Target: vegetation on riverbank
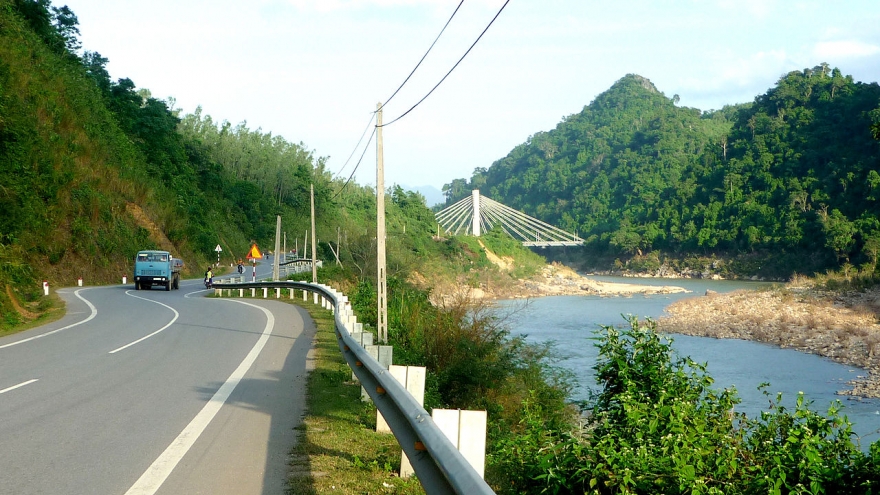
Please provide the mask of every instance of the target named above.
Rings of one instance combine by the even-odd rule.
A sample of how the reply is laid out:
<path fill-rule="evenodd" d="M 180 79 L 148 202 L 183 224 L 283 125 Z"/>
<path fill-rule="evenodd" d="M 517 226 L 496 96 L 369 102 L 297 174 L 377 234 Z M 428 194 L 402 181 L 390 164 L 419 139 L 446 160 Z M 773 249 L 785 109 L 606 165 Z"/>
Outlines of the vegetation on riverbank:
<path fill-rule="evenodd" d="M 714 390 L 704 365 L 674 354 L 669 342 L 660 337 L 651 321 L 641 323 L 632 318 L 629 327 L 618 329 L 606 327 L 601 336 L 595 379 L 601 390 L 588 404 L 589 414 L 581 425 L 562 430 L 542 422 L 539 415 L 525 416 L 525 431 L 493 453 L 493 459 L 502 464 L 518 488 L 514 493 L 750 494 L 754 493 L 871 494 L 880 492 L 880 442 L 873 443 L 867 455 L 852 440 L 850 425 L 837 407 L 832 407 L 825 416 L 812 411 L 801 395 L 794 410 L 786 409 L 778 396 L 774 409 L 753 420 L 733 411 L 739 400 L 734 389 Z M 540 406 L 530 404 L 530 411 L 540 412 Z"/>
<path fill-rule="evenodd" d="M 814 411 L 811 404 L 800 397 L 795 408 L 788 410 L 777 396 L 774 408 L 755 420 L 732 412 L 740 401 L 734 389 L 714 390 L 703 365 L 674 354 L 669 342 L 657 332 L 653 322 L 631 321 L 627 328 L 605 328 L 599 340 L 600 357 L 594 369 L 601 392 L 581 405 L 584 416 L 579 416 L 565 398 L 570 376 L 554 372 L 549 348 L 519 347 L 519 359 L 500 321 L 467 304 L 448 308 L 430 307 L 426 294 L 399 281 L 389 284 L 389 334 L 402 364 L 427 365 L 429 377 L 426 407 L 486 408 L 490 414 L 486 479 L 498 494 L 547 493 L 726 493 L 880 493 L 880 442 L 875 442 L 864 454 L 840 409 L 833 406 L 825 415 Z M 334 469 L 352 470 L 352 465 L 370 464 L 380 477 L 387 447 L 378 447 L 370 453 L 355 454 L 370 463 L 359 463 L 333 453 L 318 475 L 332 480 Z M 374 293 L 365 282 L 349 294 L 357 313 L 375 304 Z M 361 428 L 372 429 L 373 408 L 355 420 Z M 501 350 L 515 369 L 507 372 L 496 367 Z M 336 381 L 349 380 L 350 373 L 339 360 Z M 320 401 L 332 402 L 338 394 L 331 388 L 328 397 L 315 397 Z M 466 371 L 482 371 L 476 380 L 464 375 Z M 335 342 L 328 342 L 327 354 L 337 353 Z M 314 377 L 328 387 L 325 373 Z M 442 359 L 424 355 L 437 350 Z M 352 390 L 350 400 L 357 400 L 357 390 Z M 463 310 L 472 316 L 458 318 Z M 320 425 L 315 435 L 324 435 Z"/>

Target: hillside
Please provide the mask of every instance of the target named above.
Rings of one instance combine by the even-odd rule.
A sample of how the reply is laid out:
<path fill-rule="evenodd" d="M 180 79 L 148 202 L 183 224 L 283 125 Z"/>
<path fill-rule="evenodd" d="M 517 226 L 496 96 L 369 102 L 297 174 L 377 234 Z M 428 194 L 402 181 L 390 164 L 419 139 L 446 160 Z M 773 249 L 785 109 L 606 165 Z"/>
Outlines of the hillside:
<path fill-rule="evenodd" d="M 849 264 L 871 270 L 877 264 L 880 247 L 880 175 L 880 145 L 871 135 L 880 120 L 880 85 L 859 83 L 824 64 L 783 76 L 776 86 L 750 103 L 708 112 L 676 105 L 677 97 L 667 98 L 647 78 L 627 74 L 577 114 L 569 116 L 548 132 L 539 132 L 487 169 L 477 169 L 469 180 L 458 179 L 444 187 L 450 204 L 476 188 L 494 199 L 570 231 L 580 233 L 590 253 L 623 258 L 672 257 L 721 256 L 751 258 L 741 270 L 768 276 L 789 276 L 795 271 L 816 272 Z"/>
<path fill-rule="evenodd" d="M 47 1 L 0 0 L 0 232 L 0 332 L 38 316 L 52 303 L 42 298 L 41 279 L 56 287 L 75 285 L 79 276 L 88 284 L 116 283 L 131 270 L 132 257 L 139 249 L 162 248 L 185 260 L 190 274 L 200 273 L 215 256 L 214 247 L 220 243 L 228 256 L 242 256 L 252 239 L 268 245 L 277 213 L 304 213 L 302 194 L 297 194 L 298 208 L 282 203 L 286 191 L 267 190 L 244 174 L 235 175 L 211 155 L 217 143 L 203 143 L 202 136 L 182 133 L 176 112 L 128 79 L 111 81 L 105 67 L 108 61 L 96 52 L 78 53 L 77 18 L 68 8 L 51 7 Z M 313 158 L 307 154 L 297 164 L 307 167 L 306 178 L 312 176 Z M 277 139 L 263 147 L 277 148 L 284 143 Z M 273 157 L 268 153 L 261 153 L 264 162 Z M 243 137 L 263 137 L 253 131 Z"/>
<path fill-rule="evenodd" d="M 125 77 L 112 82 L 106 68 L 108 60 L 96 52 L 80 52 L 76 17 L 69 9 L 52 7 L 46 0 L 0 0 L 0 325 L 0 334 L 18 330 L 51 308 L 53 299 L 42 297 L 42 279 L 54 287 L 74 286 L 80 276 L 86 285 L 116 283 L 131 271 L 131 260 L 139 249 L 162 248 L 185 260 L 189 276 L 200 275 L 208 264 L 216 261 L 215 245 L 222 246 L 221 265 L 243 257 L 251 242 L 257 242 L 266 252 L 274 249 L 276 216 L 281 215 L 285 247 L 302 251 L 310 233 L 310 190 L 314 189 L 319 259 L 335 260 L 337 253 L 348 277 L 375 280 L 376 191 L 334 177 L 324 169 L 325 159 L 306 147 L 243 123 L 217 122 L 199 108 L 192 114 L 180 115 L 172 100 L 160 101 Z M 448 278 L 485 276 L 484 266 L 478 274 L 468 269 L 481 256 L 456 242 L 431 239 L 437 227 L 422 195 L 392 186 L 386 203 L 388 275 L 406 280 L 414 270 L 431 280 L 444 271 Z"/>

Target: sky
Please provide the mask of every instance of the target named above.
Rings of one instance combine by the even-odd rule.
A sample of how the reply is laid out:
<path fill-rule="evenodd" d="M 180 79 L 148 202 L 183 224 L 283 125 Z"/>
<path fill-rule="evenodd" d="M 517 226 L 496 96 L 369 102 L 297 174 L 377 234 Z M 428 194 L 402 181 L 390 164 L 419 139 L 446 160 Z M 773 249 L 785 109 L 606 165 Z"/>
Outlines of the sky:
<path fill-rule="evenodd" d="M 383 128 L 384 184 L 441 187 L 457 178 L 469 179 L 475 167 L 489 167 L 535 133 L 552 130 L 564 117 L 575 114 L 626 74 L 644 75 L 667 97 L 680 96 L 679 105 L 708 110 L 750 101 L 769 90 L 785 73 L 827 63 L 862 83 L 880 81 L 880 0 L 510 0 L 477 44 L 435 91 L 403 118 Z M 78 16 L 82 47 L 110 59 L 107 68 L 113 80 L 126 77 L 161 100 L 171 97 L 182 114 L 193 113 L 198 106 L 216 122 L 247 123 L 248 128 L 283 137 L 327 158 L 327 171 L 363 185 L 376 185 L 376 143 L 366 145 L 376 105 L 384 101 L 383 120 L 387 124 L 409 110 L 445 76 L 502 8 L 506 0 L 466 0 L 424 61 L 402 89 L 389 101 L 437 37 L 461 0 L 52 0 L 55 6 L 66 5 Z"/>

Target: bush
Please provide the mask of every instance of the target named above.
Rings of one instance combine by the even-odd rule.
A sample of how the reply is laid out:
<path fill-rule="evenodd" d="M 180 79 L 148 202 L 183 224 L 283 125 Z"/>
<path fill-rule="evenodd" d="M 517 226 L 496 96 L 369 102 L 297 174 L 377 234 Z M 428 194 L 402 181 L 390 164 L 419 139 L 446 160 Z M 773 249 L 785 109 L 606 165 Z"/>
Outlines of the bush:
<path fill-rule="evenodd" d="M 880 444 L 874 443 L 866 456 L 852 440 L 851 424 L 841 415 L 839 402 L 832 406 L 826 417 L 811 411 L 805 397 L 799 396 L 795 411 L 785 410 L 778 395 L 774 409 L 753 420 L 732 411 L 739 402 L 735 389 L 714 391 L 704 365 L 672 354 L 671 342 L 657 334 L 654 321 L 640 323 L 632 317 L 626 329 L 604 328 L 595 369 L 600 391 L 591 399 L 584 429 L 554 429 L 537 414 L 525 414 L 522 419 L 523 433 L 503 443 L 492 457 L 504 466 L 507 476 L 499 493 L 570 493 L 697 494 L 880 493 Z M 530 405 L 530 413 L 541 411 Z"/>

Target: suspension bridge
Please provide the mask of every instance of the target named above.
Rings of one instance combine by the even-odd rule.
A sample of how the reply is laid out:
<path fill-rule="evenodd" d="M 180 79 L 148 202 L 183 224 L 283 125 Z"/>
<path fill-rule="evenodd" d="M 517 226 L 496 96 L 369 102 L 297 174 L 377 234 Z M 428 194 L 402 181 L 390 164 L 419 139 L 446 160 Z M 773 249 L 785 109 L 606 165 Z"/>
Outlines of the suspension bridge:
<path fill-rule="evenodd" d="M 528 247 L 574 246 L 582 245 L 583 240 L 576 235 L 525 214 L 519 211 L 479 194 L 479 190 L 473 190 L 471 195 L 436 213 L 436 219 L 445 232 L 456 235 L 469 233 L 478 238 L 482 231 L 491 230 L 497 226 L 510 236 Z"/>

